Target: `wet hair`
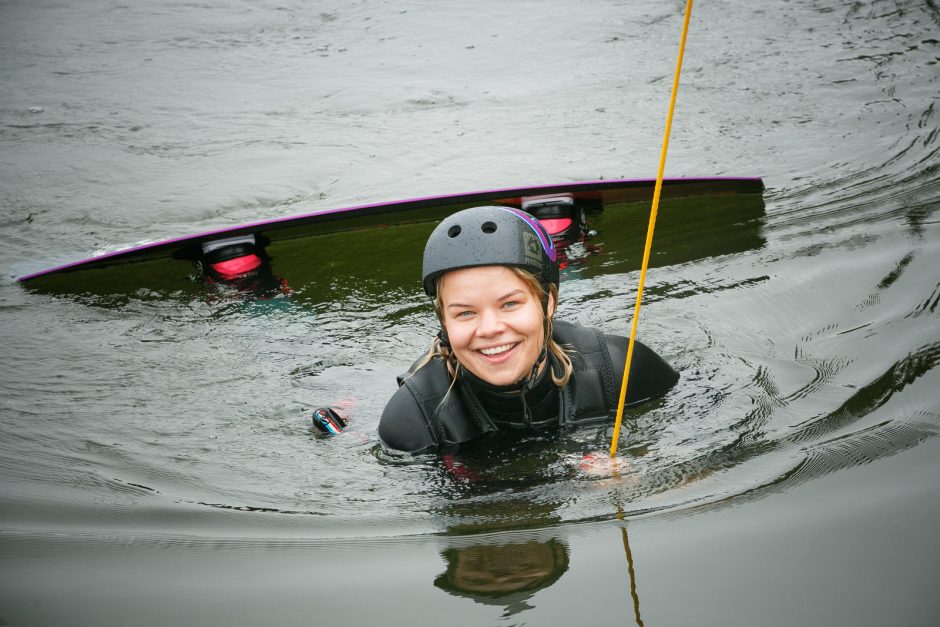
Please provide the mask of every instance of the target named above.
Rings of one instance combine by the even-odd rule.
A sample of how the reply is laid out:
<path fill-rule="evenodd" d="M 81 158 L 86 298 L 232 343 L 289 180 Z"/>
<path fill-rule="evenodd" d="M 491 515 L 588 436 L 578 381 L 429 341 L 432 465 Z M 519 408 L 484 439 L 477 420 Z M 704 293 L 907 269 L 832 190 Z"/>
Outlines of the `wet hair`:
<path fill-rule="evenodd" d="M 554 356 L 561 367 L 561 373 L 556 372 L 549 359 L 548 363 L 551 370 L 552 382 L 561 389 L 567 384 L 573 372 L 573 366 L 569 352 L 552 338 L 553 318 L 547 315 L 548 296 L 551 296 L 557 312 L 558 300 L 558 284 L 548 284 L 548 294 L 538 276 L 527 270 L 511 266 L 505 266 L 515 274 L 525 285 L 528 291 L 535 297 L 542 309 L 546 349 Z M 440 333 L 434 340 L 425 356 L 420 360 L 414 369 L 415 371 L 425 366 L 435 357 L 440 357 L 445 363 L 453 382 L 458 376 L 460 364 L 450 347 L 442 338 Z M 433 301 L 435 310 L 443 331 L 444 325 L 443 302 L 441 298 L 441 284 L 445 275 L 436 278 L 436 289 Z"/>

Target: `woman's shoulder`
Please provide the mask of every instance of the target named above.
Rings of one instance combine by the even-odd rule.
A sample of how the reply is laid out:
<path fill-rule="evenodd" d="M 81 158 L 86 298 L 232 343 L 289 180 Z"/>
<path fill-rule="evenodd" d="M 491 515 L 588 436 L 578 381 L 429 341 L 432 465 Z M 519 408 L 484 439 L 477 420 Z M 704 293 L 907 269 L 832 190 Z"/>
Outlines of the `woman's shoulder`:
<path fill-rule="evenodd" d="M 626 403 L 633 404 L 660 396 L 673 386 L 679 380 L 679 373 L 655 350 L 636 339 L 631 361 L 629 382 Z M 629 338 L 617 335 L 605 335 L 610 356 L 616 378 L 622 381 L 629 345 Z"/>
<path fill-rule="evenodd" d="M 562 320 L 554 320 L 555 338 L 574 340 L 570 342 L 576 346 L 580 344 L 592 348 L 606 347 L 613 360 L 622 355 L 624 362 L 629 342 L 629 338 L 619 335 L 606 333 L 596 328 Z M 635 356 L 638 350 L 644 354 L 649 353 L 656 354 L 653 350 L 636 339 L 634 351 Z"/>
<path fill-rule="evenodd" d="M 597 329 L 579 324 L 559 319 L 553 320 L 553 335 L 556 340 L 563 344 L 567 344 L 579 349 L 595 349 L 600 348 L 603 344 L 605 336 L 602 332 Z"/>
<path fill-rule="evenodd" d="M 419 402 L 406 386 L 402 385 L 395 392 L 385 406 L 378 427 L 378 434 L 383 443 L 388 447 L 397 450 L 413 453 L 422 452 L 436 447 L 435 441 L 432 435 Z"/>
<path fill-rule="evenodd" d="M 453 382 L 441 357 L 425 355 L 413 363 L 407 372 L 397 378 L 399 387 L 386 405 L 379 423 L 379 436 L 388 447 L 409 452 L 423 452 L 435 449 L 439 446 L 437 430 L 432 426 L 432 415 L 444 405 Z M 450 404 L 457 402 L 451 399 Z"/>
<path fill-rule="evenodd" d="M 654 350 L 640 341 L 636 339 L 631 364 L 627 403 L 632 404 L 662 395 L 677 382 L 679 375 L 666 360 Z M 594 328 L 559 320 L 555 322 L 557 339 L 566 340 L 576 348 L 582 350 L 607 352 L 615 384 L 619 386 L 622 379 L 629 345 L 629 338 L 619 335 L 606 334 Z"/>

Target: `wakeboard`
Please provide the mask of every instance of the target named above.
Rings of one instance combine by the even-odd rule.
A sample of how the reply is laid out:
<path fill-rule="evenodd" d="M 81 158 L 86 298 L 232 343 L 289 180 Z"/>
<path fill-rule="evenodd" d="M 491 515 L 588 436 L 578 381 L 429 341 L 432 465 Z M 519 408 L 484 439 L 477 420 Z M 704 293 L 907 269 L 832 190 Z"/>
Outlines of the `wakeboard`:
<path fill-rule="evenodd" d="M 581 221 L 590 223 L 591 217 L 621 206 L 635 206 L 652 198 L 655 179 L 618 179 L 508 188 L 409 199 L 314 211 L 298 215 L 282 217 L 131 246 L 55 266 L 18 277 L 20 284 L 43 291 L 44 285 L 57 292 L 67 292 L 81 285 L 125 283 L 166 275 L 170 264 L 178 264 L 191 274 L 192 265 L 218 242 L 250 238 L 269 248 L 279 244 L 302 248 L 306 239 L 315 247 L 317 239 L 326 237 L 334 242 L 345 233 L 419 224 L 432 224 L 461 209 L 482 204 L 502 205 L 543 213 L 546 225 L 561 228 L 565 224 L 556 212 L 568 205 L 578 209 Z M 661 194 L 662 200 L 693 198 L 707 199 L 743 195 L 759 199 L 764 189 L 762 179 L 755 177 L 706 177 L 664 179 Z M 637 230 L 645 230 L 645 222 Z"/>

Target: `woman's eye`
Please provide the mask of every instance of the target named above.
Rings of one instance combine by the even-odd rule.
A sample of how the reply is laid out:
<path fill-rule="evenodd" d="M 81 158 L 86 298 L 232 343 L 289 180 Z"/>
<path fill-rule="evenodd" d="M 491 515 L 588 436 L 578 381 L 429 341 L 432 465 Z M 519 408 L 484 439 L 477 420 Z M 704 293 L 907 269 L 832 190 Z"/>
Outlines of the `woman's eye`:
<path fill-rule="evenodd" d="M 469 311 L 462 311 L 458 313 L 457 313 L 455 317 L 459 319 L 464 318 L 468 318 L 472 316 L 474 312 L 467 310 Z"/>
<path fill-rule="evenodd" d="M 508 301 L 502 304 L 504 309 L 513 309 L 519 306 L 520 304 L 519 302 L 515 301 Z"/>

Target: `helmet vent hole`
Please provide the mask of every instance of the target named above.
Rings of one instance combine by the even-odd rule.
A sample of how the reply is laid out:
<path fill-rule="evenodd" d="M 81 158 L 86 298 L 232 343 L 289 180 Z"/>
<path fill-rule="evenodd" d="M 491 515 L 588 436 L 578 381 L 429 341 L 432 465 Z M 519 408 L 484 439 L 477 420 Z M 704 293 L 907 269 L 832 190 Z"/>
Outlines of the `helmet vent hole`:
<path fill-rule="evenodd" d="M 481 227 L 482 232 L 486 234 L 490 234 L 494 233 L 497 229 L 497 225 L 491 221 L 487 221 L 482 224 Z"/>
<path fill-rule="evenodd" d="M 453 238 L 457 237 L 461 232 L 462 228 L 458 225 L 453 225 L 455 226 L 450 227 L 447 233 L 448 237 Z"/>

